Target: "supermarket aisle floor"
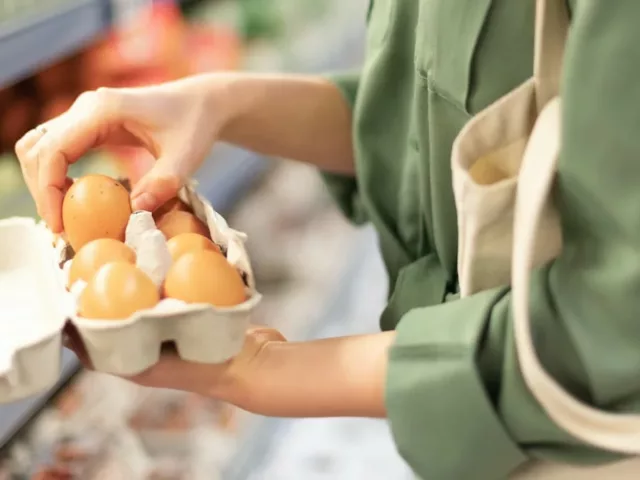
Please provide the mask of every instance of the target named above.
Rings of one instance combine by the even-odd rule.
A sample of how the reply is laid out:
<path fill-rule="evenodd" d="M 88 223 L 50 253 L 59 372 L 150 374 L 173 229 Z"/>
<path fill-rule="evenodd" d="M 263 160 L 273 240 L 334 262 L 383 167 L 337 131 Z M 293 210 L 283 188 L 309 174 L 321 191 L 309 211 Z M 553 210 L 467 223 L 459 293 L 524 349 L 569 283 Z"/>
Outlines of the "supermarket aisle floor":
<path fill-rule="evenodd" d="M 340 480 L 400 480 L 413 478 L 409 470 L 396 452 L 386 422 L 376 420 L 347 418 L 335 419 L 278 420 L 272 425 L 262 461 L 247 478 L 251 480 L 319 480 L 323 479 Z M 383 307 L 386 289 L 385 273 L 378 253 L 374 233 L 369 230 L 362 230 L 354 248 L 354 254 L 361 255 L 361 261 L 352 280 L 352 288 L 331 307 L 331 316 L 312 337 L 324 337 L 362 333 L 376 331 L 378 315 Z"/>

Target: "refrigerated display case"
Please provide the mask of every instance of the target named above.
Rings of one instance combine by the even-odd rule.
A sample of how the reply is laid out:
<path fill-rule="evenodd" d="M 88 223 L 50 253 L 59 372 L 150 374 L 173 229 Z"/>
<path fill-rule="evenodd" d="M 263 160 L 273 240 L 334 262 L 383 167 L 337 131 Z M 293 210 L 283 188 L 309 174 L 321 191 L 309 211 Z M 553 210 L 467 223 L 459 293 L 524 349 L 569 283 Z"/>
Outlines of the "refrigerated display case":
<path fill-rule="evenodd" d="M 36 72 L 42 68 L 83 48 L 105 31 L 109 25 L 109 5 L 107 0 L 4 0 L 0 6 L 0 71 L 0 87 L 8 85 Z"/>

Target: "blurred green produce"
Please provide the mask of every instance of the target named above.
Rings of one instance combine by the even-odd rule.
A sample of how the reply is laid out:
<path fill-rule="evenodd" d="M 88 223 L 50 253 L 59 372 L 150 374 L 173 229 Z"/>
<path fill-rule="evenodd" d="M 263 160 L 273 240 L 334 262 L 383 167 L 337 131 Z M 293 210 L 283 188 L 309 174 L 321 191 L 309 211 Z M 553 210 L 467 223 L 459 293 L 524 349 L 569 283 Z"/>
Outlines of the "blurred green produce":
<path fill-rule="evenodd" d="M 302 31 L 310 24 L 322 19 L 329 9 L 334 0 L 217 0 L 213 1 L 191 0 L 182 6 L 187 17 L 198 22 L 212 23 L 233 24 L 247 41 L 260 40 L 282 40 Z"/>
<path fill-rule="evenodd" d="M 279 37 L 283 32 L 285 25 L 284 19 L 278 10 L 276 1 L 255 0 L 238 0 L 241 11 L 241 32 L 245 39 L 250 41 L 258 38 L 263 39 L 270 39 Z"/>

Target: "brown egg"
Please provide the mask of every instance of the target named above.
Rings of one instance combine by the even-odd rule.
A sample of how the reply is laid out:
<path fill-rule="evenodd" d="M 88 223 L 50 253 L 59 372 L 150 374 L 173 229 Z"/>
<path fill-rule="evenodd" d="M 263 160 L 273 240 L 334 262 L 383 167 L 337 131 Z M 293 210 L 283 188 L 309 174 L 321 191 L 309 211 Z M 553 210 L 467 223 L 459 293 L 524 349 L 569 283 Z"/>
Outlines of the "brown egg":
<path fill-rule="evenodd" d="M 67 192 L 64 198 L 62 215 L 64 228 L 69 242 L 77 253 L 86 243 L 99 238 L 109 238 L 124 241 L 126 227 L 131 213 L 130 197 L 126 189 L 117 181 L 107 176 L 101 175 L 87 175 L 74 182 Z"/>
<path fill-rule="evenodd" d="M 203 251 L 184 253 L 170 268 L 165 279 L 164 290 L 164 295 L 169 298 L 178 299 L 188 303 L 208 303 L 215 306 L 222 307 L 234 306 L 242 303 L 246 300 L 245 285 L 238 271 L 227 261 L 225 257 L 211 250 L 201 250 Z"/>
<path fill-rule="evenodd" d="M 174 262 L 181 256 L 186 253 L 194 251 L 210 250 L 221 253 L 220 248 L 213 242 L 207 238 L 197 233 L 184 233 L 175 236 L 168 241 L 167 244 L 169 251 Z"/>
<path fill-rule="evenodd" d="M 120 241 L 108 238 L 94 240 L 84 245 L 75 255 L 71 263 L 69 274 L 69 288 L 78 280 L 89 282 L 96 272 L 105 264 L 120 261 L 126 262 L 135 265 L 136 259 L 136 254 L 132 249 Z"/>
<path fill-rule="evenodd" d="M 191 211 L 187 204 L 183 202 L 180 198 L 174 197 L 166 202 L 158 208 L 153 212 L 153 217 L 156 222 L 160 220 L 162 216 L 169 212 L 174 211 L 178 211 L 191 212 Z"/>
<path fill-rule="evenodd" d="M 188 212 L 177 210 L 166 213 L 157 223 L 157 227 L 165 236 L 167 240 L 184 233 L 195 233 L 209 238 L 209 231 L 206 225 L 194 215 Z"/>
<path fill-rule="evenodd" d="M 92 319 L 113 320 L 126 319 L 137 311 L 154 307 L 160 300 L 157 287 L 147 275 L 129 262 L 116 262 L 103 265 L 91 279 L 80 296 L 79 303 L 79 313 L 81 317 Z"/>

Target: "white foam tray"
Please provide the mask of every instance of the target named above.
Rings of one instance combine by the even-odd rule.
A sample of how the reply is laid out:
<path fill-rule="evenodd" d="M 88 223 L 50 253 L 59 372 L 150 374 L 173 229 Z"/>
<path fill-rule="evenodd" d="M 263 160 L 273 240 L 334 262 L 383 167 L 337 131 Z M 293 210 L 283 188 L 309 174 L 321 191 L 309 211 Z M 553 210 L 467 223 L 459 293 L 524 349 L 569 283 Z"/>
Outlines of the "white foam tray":
<path fill-rule="evenodd" d="M 165 299 L 152 309 L 140 311 L 126 320 L 96 320 L 79 318 L 76 314 L 77 287 L 67 292 L 66 284 L 68 260 L 74 253 L 62 239 L 56 240 L 44 225 L 28 218 L 11 218 L 0 221 L 0 392 L 0 403 L 15 401 L 41 392 L 54 386 L 60 375 L 63 328 L 70 321 L 78 330 L 94 368 L 99 371 L 121 375 L 135 375 L 151 367 L 159 360 L 162 343 L 173 340 L 179 355 L 185 360 L 206 363 L 222 363 L 240 352 L 251 315 L 262 296 L 255 289 L 254 277 L 244 244 L 247 236 L 228 227 L 227 223 L 195 189 L 195 184 L 180 191 L 180 196 L 209 227 L 212 239 L 221 247 L 227 258 L 242 274 L 247 288 L 248 300 L 242 304 L 231 308 L 216 308 L 210 305 L 188 305 L 177 300 Z M 156 277 L 166 271 L 166 265 L 149 265 L 149 244 L 140 243 L 137 237 L 128 235 L 127 242 L 140 249 L 138 264 L 142 269 L 153 270 Z M 167 244 L 155 243 L 161 255 Z M 135 227 L 133 214 L 129 227 Z"/>

